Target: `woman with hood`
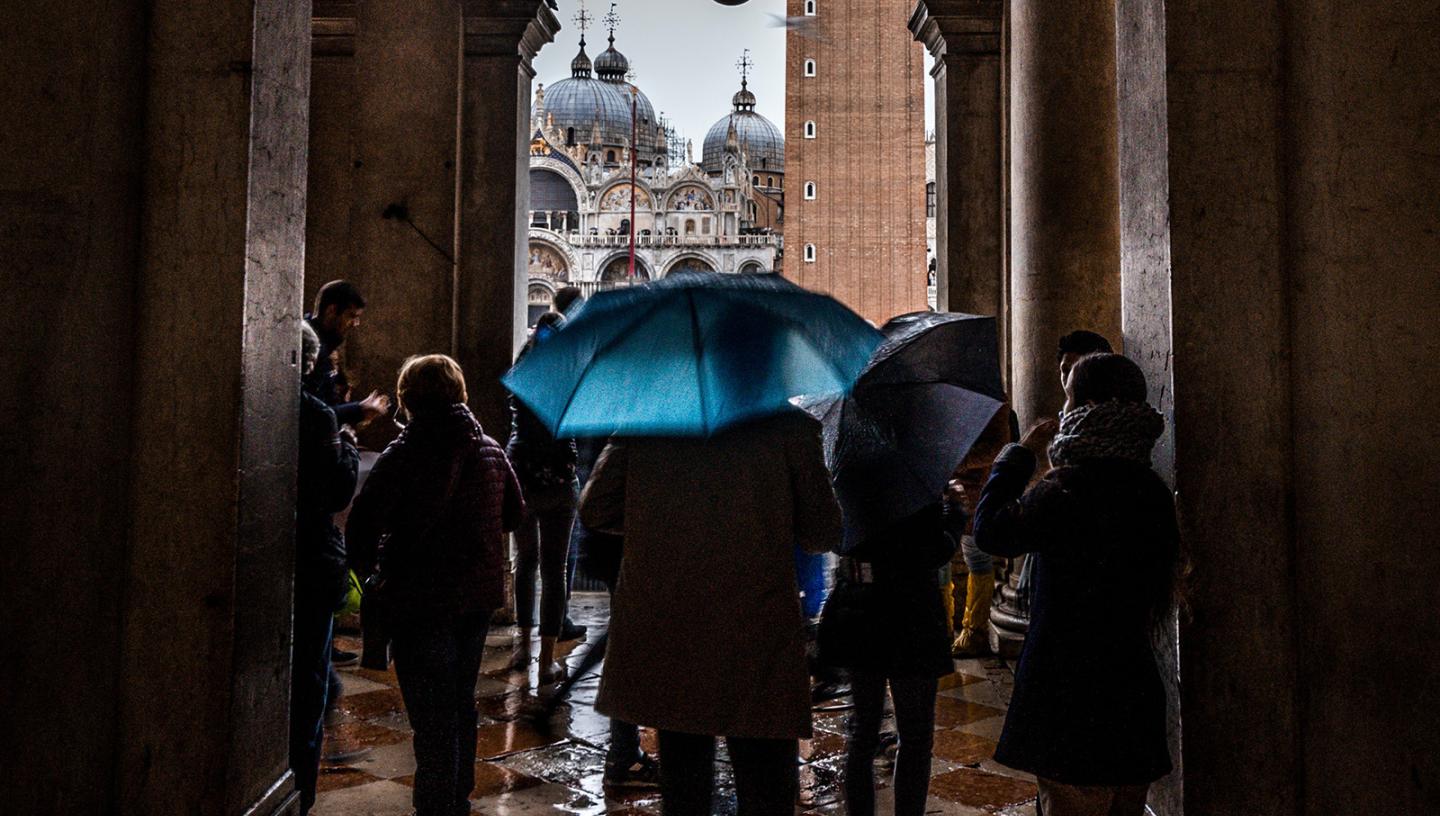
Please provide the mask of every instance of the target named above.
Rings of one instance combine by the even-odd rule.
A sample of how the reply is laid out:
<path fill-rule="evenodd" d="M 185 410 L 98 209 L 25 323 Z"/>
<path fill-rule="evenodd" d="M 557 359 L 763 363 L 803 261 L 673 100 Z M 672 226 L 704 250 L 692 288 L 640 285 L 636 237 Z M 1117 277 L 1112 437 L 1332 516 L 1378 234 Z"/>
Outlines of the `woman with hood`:
<path fill-rule="evenodd" d="M 1146 403 L 1146 381 L 1138 366 L 1118 354 L 1095 354 L 1080 360 L 1067 384 L 1070 408 L 1048 450 L 1053 469 L 1026 492 L 1037 458 L 1026 446 L 1036 434 L 1006 448 L 994 464 L 976 512 L 975 535 L 979 548 L 1006 558 L 1028 553 L 1034 562 L 1030 624 L 1019 662 L 1012 699 L 995 757 L 1002 764 L 1036 774 L 1044 816 L 1143 815 L 1149 785 L 1172 770 L 1166 735 L 1167 699 L 1152 644 L 1155 631 L 1168 619 L 1176 599 L 1181 560 L 1179 536 L 1171 491 L 1151 467 L 1151 450 L 1164 429 L 1164 418 Z"/>
<path fill-rule="evenodd" d="M 519 487 L 503 449 L 485 433 L 465 403 L 467 396 L 461 367 L 447 355 L 412 356 L 400 369 L 396 401 L 409 422 L 377 461 L 352 508 L 346 528 L 351 568 L 363 576 L 379 573 L 387 626 L 392 637 L 396 674 L 414 737 L 416 764 L 413 800 L 416 816 L 448 816 L 469 812 L 468 798 L 474 784 L 477 720 L 474 695 L 490 617 L 504 602 L 505 535 L 516 528 L 525 510 Z"/>

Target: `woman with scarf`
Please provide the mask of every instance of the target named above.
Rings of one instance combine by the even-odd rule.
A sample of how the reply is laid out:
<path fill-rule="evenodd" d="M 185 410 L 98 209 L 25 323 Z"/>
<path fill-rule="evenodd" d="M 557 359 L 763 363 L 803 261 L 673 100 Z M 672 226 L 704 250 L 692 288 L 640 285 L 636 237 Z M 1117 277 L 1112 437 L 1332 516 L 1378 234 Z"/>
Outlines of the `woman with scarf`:
<path fill-rule="evenodd" d="M 986 553 L 1009 557 L 1028 553 L 1035 563 L 1030 625 L 1017 670 L 1013 696 L 995 758 L 1002 764 L 1037 775 L 1043 816 L 1127 816 L 1144 814 L 1148 786 L 1172 770 L 1166 737 L 1167 695 L 1152 648 L 1152 636 L 1167 618 L 1176 600 L 1181 551 L 1172 494 L 1150 465 L 1151 450 L 1164 429 L 1164 418 L 1148 405 L 1144 375 L 1133 362 L 1117 354 L 1096 354 L 1080 360 L 1066 386 L 1071 405 L 1048 452 L 1053 469 L 1026 492 L 1037 458 L 1023 443 L 1009 445 L 995 462 L 977 507 L 975 541 Z"/>

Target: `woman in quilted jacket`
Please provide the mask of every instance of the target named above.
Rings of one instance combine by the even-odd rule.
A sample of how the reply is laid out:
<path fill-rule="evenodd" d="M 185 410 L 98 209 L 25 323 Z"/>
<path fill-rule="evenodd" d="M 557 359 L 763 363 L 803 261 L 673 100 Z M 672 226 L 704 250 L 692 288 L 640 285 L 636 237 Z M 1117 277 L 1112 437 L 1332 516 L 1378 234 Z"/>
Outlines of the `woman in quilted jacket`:
<path fill-rule="evenodd" d="M 477 718 L 474 697 L 490 616 L 504 602 L 505 534 L 517 527 L 525 511 L 520 489 L 503 448 L 485 433 L 467 406 L 464 377 L 458 363 L 444 355 L 411 357 L 401 368 L 396 391 L 399 408 L 409 423 L 378 459 L 353 507 L 346 527 L 351 565 L 360 576 L 380 572 L 398 681 L 412 729 L 417 766 L 413 799 L 417 816 L 450 816 L 469 811 L 468 798 L 473 788 Z"/>

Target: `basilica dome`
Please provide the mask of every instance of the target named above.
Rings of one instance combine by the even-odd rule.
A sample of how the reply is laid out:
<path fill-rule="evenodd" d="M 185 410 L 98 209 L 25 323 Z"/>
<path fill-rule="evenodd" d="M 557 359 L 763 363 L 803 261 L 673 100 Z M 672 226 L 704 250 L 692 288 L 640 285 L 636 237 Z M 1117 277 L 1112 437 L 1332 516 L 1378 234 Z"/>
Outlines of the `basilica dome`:
<path fill-rule="evenodd" d="M 543 116 L 552 119 L 555 127 L 564 135 L 567 144 L 584 144 L 596 148 L 623 148 L 630 144 L 632 135 L 631 99 L 632 90 L 636 95 L 636 112 L 640 161 L 651 162 L 658 149 L 658 121 L 652 104 L 646 95 L 624 79 L 629 67 L 628 60 L 613 47 L 613 37 L 610 47 L 592 62 L 585 51 L 585 44 L 582 38 L 579 52 L 572 62 L 572 77 L 544 87 Z M 597 123 L 599 130 L 599 144 L 591 144 Z M 592 67 L 598 75 L 592 77 Z"/>
<path fill-rule="evenodd" d="M 726 143 L 730 128 L 733 124 L 739 144 L 746 153 L 750 170 L 757 173 L 766 171 L 784 173 L 784 137 L 776 125 L 755 110 L 756 96 L 748 90 L 748 83 L 742 80 L 742 89 L 732 97 L 733 111 L 715 123 L 708 132 L 703 143 L 702 166 L 707 173 L 718 174 L 723 172 Z"/>

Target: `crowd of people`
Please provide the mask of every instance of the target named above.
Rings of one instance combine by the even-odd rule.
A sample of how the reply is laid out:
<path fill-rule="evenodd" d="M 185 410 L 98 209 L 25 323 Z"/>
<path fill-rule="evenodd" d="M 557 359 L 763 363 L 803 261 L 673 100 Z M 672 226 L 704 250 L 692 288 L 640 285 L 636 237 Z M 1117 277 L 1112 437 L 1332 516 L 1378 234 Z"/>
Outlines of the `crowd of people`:
<path fill-rule="evenodd" d="M 490 437 L 467 406 L 466 378 L 454 359 L 436 354 L 408 358 L 394 384 L 396 435 L 355 492 L 360 461 L 352 429 L 390 414 L 390 398 L 376 390 L 355 403 L 336 354 L 366 306 L 355 286 L 339 280 L 322 286 L 303 331 L 291 759 L 305 811 L 313 804 L 327 699 L 332 697 L 331 618 L 357 578 L 365 584 L 364 626 L 387 639 L 414 738 L 416 816 L 468 814 L 476 747 L 475 687 L 491 618 L 511 601 L 517 629 L 512 666 L 524 670 L 538 657 L 538 683 L 546 687 L 566 679 L 555 644 L 586 635 L 566 614 L 578 553 L 613 595 L 597 709 L 613 719 L 606 786 L 659 788 L 666 815 L 710 813 L 717 738 L 725 738 L 740 814 L 792 814 L 798 793 L 798 741 L 811 737 L 812 667 L 807 661 L 808 628 L 797 591 L 796 552 L 840 552 L 816 637 L 821 665 L 844 674 L 854 701 L 843 784 L 849 814 L 875 813 L 875 761 L 888 697 L 896 720 L 895 814 L 918 816 L 926 811 L 938 681 L 955 670 L 953 659 L 988 651 L 987 620 L 999 566 L 1017 564 L 1030 620 L 995 761 L 1036 775 L 1042 816 L 1142 814 L 1149 785 L 1169 772 L 1165 694 L 1151 640 L 1178 602 L 1181 553 L 1171 493 L 1149 462 L 1165 421 L 1148 403 L 1145 376 L 1098 335 L 1080 330 L 1060 339 L 1057 358 L 1066 409 L 1020 434 L 1014 412 L 1002 406 L 941 492 L 924 509 L 856 539 L 833 489 L 818 422 L 796 409 L 695 438 L 559 439 L 515 398 L 507 444 Z M 579 291 L 562 290 L 520 355 L 562 329 Z M 639 725 L 659 731 L 659 757 L 640 750 Z M 515 541 L 513 597 L 507 598 L 508 541 Z M 349 505 L 343 533 L 334 518 Z"/>

